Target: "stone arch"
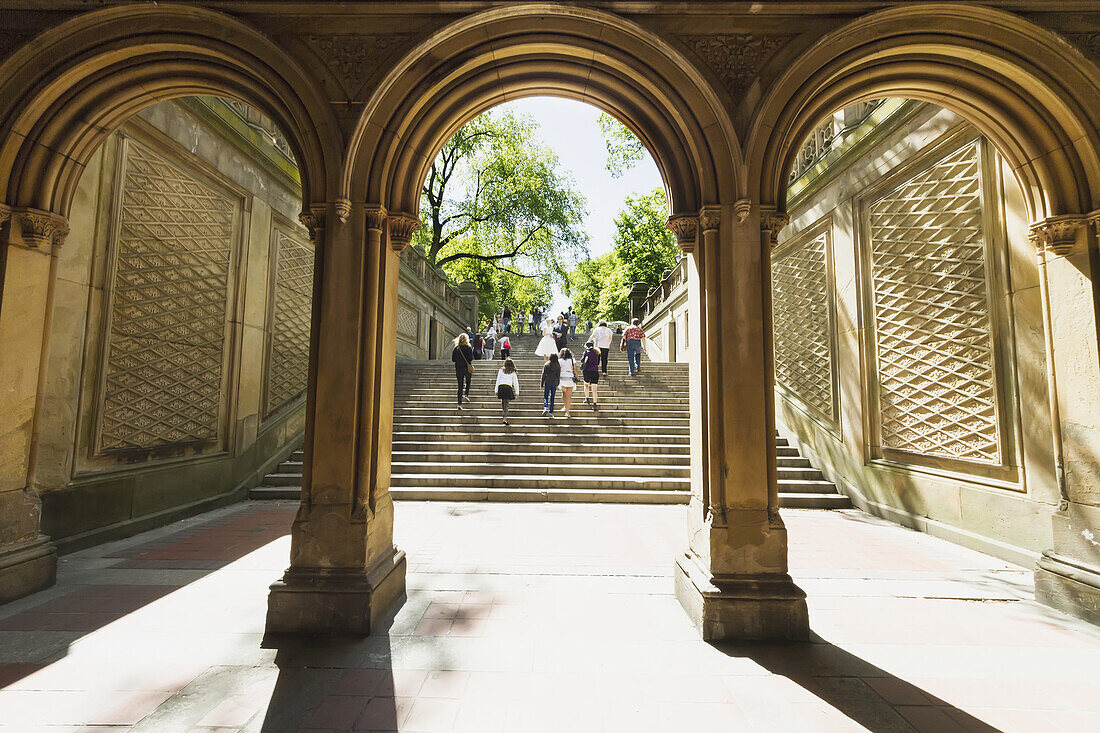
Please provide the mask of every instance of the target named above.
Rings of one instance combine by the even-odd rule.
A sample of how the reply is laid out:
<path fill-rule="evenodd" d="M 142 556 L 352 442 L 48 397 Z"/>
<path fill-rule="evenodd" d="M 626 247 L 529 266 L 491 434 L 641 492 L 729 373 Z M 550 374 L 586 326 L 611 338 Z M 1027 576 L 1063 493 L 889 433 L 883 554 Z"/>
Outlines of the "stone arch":
<path fill-rule="evenodd" d="M 417 212 L 421 187 L 437 151 L 469 118 L 504 101 L 535 95 L 550 95 L 586 102 L 618 117 L 640 138 L 653 155 L 665 181 L 673 212 L 696 212 L 704 205 L 736 200 L 742 158 L 739 142 L 718 98 L 694 67 L 664 40 L 625 19 L 596 11 L 539 4 L 486 10 L 449 26 L 422 43 L 397 64 L 370 98 L 352 136 L 340 191 L 353 202 L 380 204 L 393 212 Z"/>
<path fill-rule="evenodd" d="M 110 133 L 140 109 L 167 98 L 214 93 L 253 105 L 273 117 L 289 138 L 302 171 L 303 196 L 306 203 L 327 201 L 341 150 L 338 128 L 324 99 L 316 93 L 319 87 L 295 62 L 265 36 L 226 15 L 195 7 L 150 5 L 117 7 L 84 14 L 50 29 L 12 55 L 0 68 L 0 131 L 0 199 L 14 209 L 33 209 L 65 217 L 86 161 Z"/>
<path fill-rule="evenodd" d="M 747 145 L 750 169 L 760 171 L 759 201 L 784 212 L 786 203 L 786 177 L 799 147 L 822 118 L 836 110 L 862 100 L 893 96 L 932 102 L 962 115 L 988 136 L 1005 157 L 1024 189 L 1028 214 L 1033 223 L 1057 216 L 1086 214 L 1100 203 L 1100 73 L 1067 42 L 1019 17 L 973 4 L 905 5 L 865 16 L 826 36 L 802 55 L 773 85 L 757 113 Z"/>

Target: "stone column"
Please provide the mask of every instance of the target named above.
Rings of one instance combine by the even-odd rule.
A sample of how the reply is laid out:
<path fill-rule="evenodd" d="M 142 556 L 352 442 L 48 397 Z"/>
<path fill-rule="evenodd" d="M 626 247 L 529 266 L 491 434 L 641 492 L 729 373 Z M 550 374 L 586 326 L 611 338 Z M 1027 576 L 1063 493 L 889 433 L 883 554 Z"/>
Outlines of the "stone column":
<path fill-rule="evenodd" d="M 410 215 L 389 215 L 380 207 L 339 203 L 311 211 L 306 220 L 316 233 L 318 246 L 309 391 L 302 504 L 293 526 L 290 568 L 270 590 L 267 632 L 367 634 L 405 593 L 405 556 L 393 543 L 393 506 L 389 494 L 398 256 L 420 222 Z"/>
<path fill-rule="evenodd" d="M 1100 234 L 1100 209 L 1087 217 L 1075 215 L 1052 217 L 1031 226 L 1031 240 L 1037 246 L 1046 335 L 1053 452 L 1061 502 L 1053 516 L 1053 547 L 1043 553 L 1035 571 L 1036 600 L 1094 623 L 1100 623 L 1100 433 L 1096 428 L 1100 423 L 1100 316 L 1097 312 L 1100 296 L 1092 267 Z"/>
<path fill-rule="evenodd" d="M 769 293 L 770 248 L 780 218 L 753 216 L 740 203 L 730 207 L 706 207 L 699 212 L 695 249 L 688 275 L 693 308 L 698 304 L 701 315 L 700 363 L 704 372 L 700 387 L 693 386 L 692 400 L 701 392 L 702 404 L 692 404 L 692 431 L 702 453 L 697 486 L 693 453 L 693 496 L 689 516 L 689 548 L 676 560 L 676 595 L 706 640 L 800 640 L 808 638 L 808 616 L 804 595 L 787 573 L 787 533 L 777 510 L 774 419 L 771 365 L 771 319 Z"/>
<path fill-rule="evenodd" d="M 41 410 L 54 285 L 56 279 L 58 253 L 69 227 L 65 219 L 53 213 L 32 209 L 11 209 L 0 206 L 0 244 L 3 248 L 0 278 L 0 363 L 0 604 L 50 586 L 56 579 L 57 552 L 46 536 L 39 533 L 41 501 L 34 486 L 32 471 L 36 441 L 36 423 Z"/>
<path fill-rule="evenodd" d="M 474 282 L 467 280 L 458 285 L 456 289 L 469 311 L 468 318 L 471 322 L 462 325 L 476 330 L 479 326 L 477 322 L 479 317 L 480 295 L 477 286 Z"/>
<path fill-rule="evenodd" d="M 647 284 L 643 282 L 634 282 L 628 296 L 630 305 L 630 317 L 641 319 L 643 318 L 642 308 L 647 298 L 649 289 Z"/>

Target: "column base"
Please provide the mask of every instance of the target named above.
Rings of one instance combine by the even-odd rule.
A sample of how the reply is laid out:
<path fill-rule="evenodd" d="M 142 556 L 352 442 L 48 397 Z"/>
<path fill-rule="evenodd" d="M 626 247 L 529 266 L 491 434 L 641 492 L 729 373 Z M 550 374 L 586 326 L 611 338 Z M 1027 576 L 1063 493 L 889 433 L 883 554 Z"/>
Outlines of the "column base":
<path fill-rule="evenodd" d="M 1034 572 L 1035 592 L 1036 600 L 1063 612 L 1094 624 L 1100 625 L 1100 569 L 1051 552 L 1046 552 L 1040 559 Z"/>
<path fill-rule="evenodd" d="M 50 587 L 56 582 L 57 562 L 57 550 L 44 534 L 33 540 L 20 543 L 8 547 L 0 548 L 0 603 L 4 603 Z"/>
<path fill-rule="evenodd" d="M 377 625 L 405 595 L 406 558 L 404 552 L 394 548 L 394 552 L 368 569 L 324 568 L 289 568 L 281 580 L 273 584 L 270 590 L 266 629 L 267 634 L 369 635 Z"/>
<path fill-rule="evenodd" d="M 806 595 L 787 574 L 778 574 L 714 577 L 690 555 L 684 554 L 677 558 L 675 574 L 675 591 L 678 599 L 705 641 L 805 641 L 810 637 Z"/>

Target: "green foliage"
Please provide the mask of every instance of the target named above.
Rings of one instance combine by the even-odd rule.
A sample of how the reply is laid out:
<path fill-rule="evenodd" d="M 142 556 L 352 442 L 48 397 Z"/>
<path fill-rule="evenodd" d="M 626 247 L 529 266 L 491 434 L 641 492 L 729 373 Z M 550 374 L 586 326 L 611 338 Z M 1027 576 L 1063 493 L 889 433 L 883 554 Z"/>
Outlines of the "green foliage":
<path fill-rule="evenodd" d="M 581 228 L 586 212 L 586 202 L 571 177 L 559 171 L 560 164 L 555 154 L 539 140 L 537 124 L 531 119 L 507 112 L 491 111 L 474 118 L 449 140 L 434 162 L 424 186 L 420 214 L 424 224 L 416 238 L 433 264 L 443 267 L 453 281 L 473 280 L 481 292 L 483 313 L 490 314 L 507 303 L 515 310 L 528 301 L 550 302 L 550 284 L 563 281 L 568 265 L 587 256 L 587 235 Z"/>
<path fill-rule="evenodd" d="M 673 267 L 678 253 L 673 235 L 664 227 L 667 216 L 667 200 L 663 191 L 657 189 L 650 193 L 626 199 L 624 208 L 615 219 L 614 249 L 605 255 L 582 262 L 568 274 L 565 291 L 570 295 L 575 308 L 582 318 L 617 320 L 626 320 L 629 315 L 629 293 L 633 282 L 644 282 L 651 287 L 660 282 L 664 271 Z"/>
<path fill-rule="evenodd" d="M 660 282 L 662 271 L 674 267 L 678 252 L 673 234 L 666 228 L 668 213 L 667 197 L 662 190 L 656 189 L 650 193 L 626 199 L 624 208 L 615 219 L 616 233 L 613 240 L 614 250 L 626 267 L 626 274 L 630 282 L 644 282 L 651 286 Z"/>
<path fill-rule="evenodd" d="M 622 123 L 617 119 L 605 113 L 601 113 L 596 120 L 603 136 L 608 155 L 605 166 L 608 171 L 614 178 L 618 178 L 635 165 L 643 160 L 646 152 L 642 142 Z"/>

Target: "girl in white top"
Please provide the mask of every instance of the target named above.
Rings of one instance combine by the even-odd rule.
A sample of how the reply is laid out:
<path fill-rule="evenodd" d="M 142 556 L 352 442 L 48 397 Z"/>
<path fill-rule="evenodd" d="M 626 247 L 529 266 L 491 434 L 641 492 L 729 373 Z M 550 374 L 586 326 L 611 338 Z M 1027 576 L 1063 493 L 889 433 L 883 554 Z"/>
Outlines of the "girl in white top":
<path fill-rule="evenodd" d="M 557 353 L 557 347 L 553 332 L 554 320 L 547 318 L 542 326 L 542 337 L 536 349 L 536 355 L 544 357 L 544 362 L 549 359 L 549 355 Z"/>
<path fill-rule="evenodd" d="M 514 399 L 518 398 L 519 392 L 518 375 L 513 361 L 509 358 L 504 360 L 502 368 L 498 372 L 495 388 L 496 396 L 501 400 L 503 425 L 510 426 L 507 417 L 509 402 Z"/>
<path fill-rule="evenodd" d="M 563 395 L 564 416 L 568 419 L 571 406 L 571 401 L 572 395 L 575 385 L 575 363 L 571 351 L 567 348 L 563 348 L 559 353 L 560 377 L 559 385 Z"/>

